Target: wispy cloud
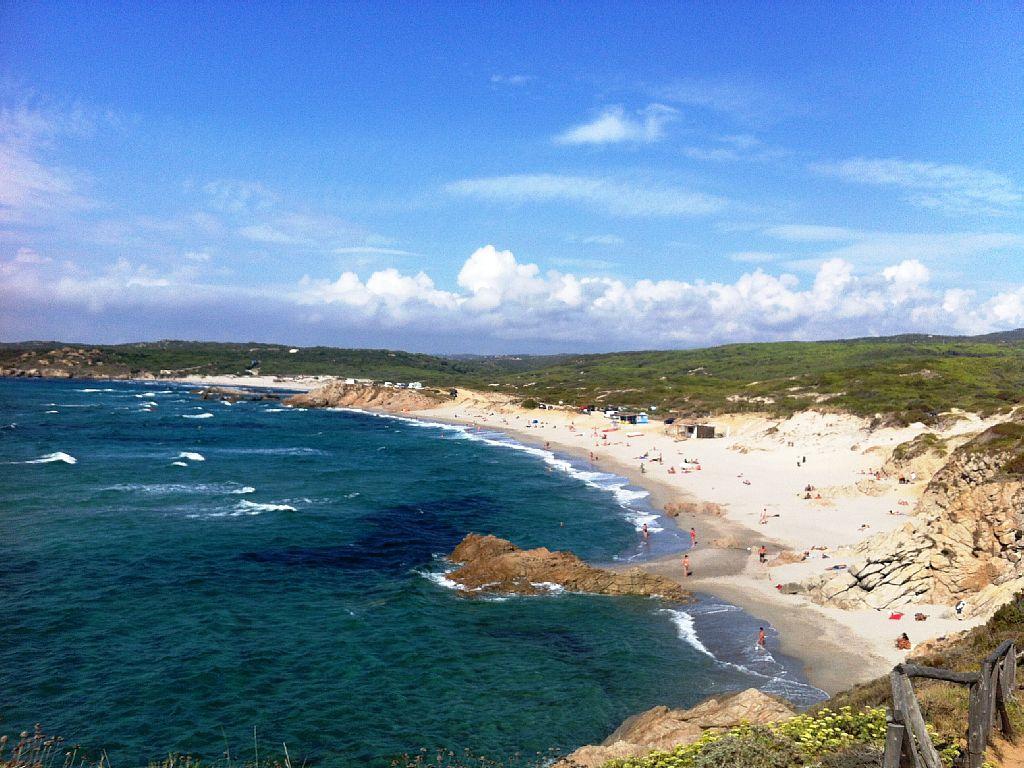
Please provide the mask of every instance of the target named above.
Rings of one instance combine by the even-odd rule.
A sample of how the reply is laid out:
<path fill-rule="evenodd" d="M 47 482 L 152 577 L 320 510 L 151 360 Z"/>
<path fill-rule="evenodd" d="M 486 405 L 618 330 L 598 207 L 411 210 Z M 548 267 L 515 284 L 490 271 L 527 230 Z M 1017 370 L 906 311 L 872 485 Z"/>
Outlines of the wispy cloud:
<path fill-rule="evenodd" d="M 713 79 L 685 78 L 652 89 L 655 98 L 675 104 L 708 110 L 727 115 L 742 123 L 759 124 L 774 122 L 798 111 L 798 107 L 790 100 L 782 97 L 765 86 L 755 84 Z"/>
<path fill-rule="evenodd" d="M 672 187 L 641 186 L 600 178 L 550 174 L 526 174 L 457 180 L 446 185 L 444 190 L 450 194 L 495 202 L 518 203 L 531 203 L 559 201 L 586 205 L 616 216 L 635 217 L 662 217 L 707 215 L 724 209 L 728 202 L 722 198 Z"/>
<path fill-rule="evenodd" d="M 217 211 L 236 214 L 243 213 L 254 213 L 266 210 L 274 206 L 280 199 L 278 195 L 270 190 L 259 181 L 229 180 L 213 180 L 203 185 L 203 191 L 208 197 L 209 205 Z"/>
<path fill-rule="evenodd" d="M 386 256 L 422 256 L 423 254 L 400 249 L 387 248 L 372 246 L 348 246 L 333 249 L 333 253 L 339 255 L 363 255 Z"/>
<path fill-rule="evenodd" d="M 490 82 L 495 85 L 516 86 L 522 86 L 527 84 L 535 78 L 533 76 L 521 74 L 503 74 L 497 73 L 491 75 Z"/>
<path fill-rule="evenodd" d="M 952 213 L 999 214 L 1020 209 L 1024 201 L 1024 193 L 1019 185 L 1008 177 L 994 172 L 963 165 L 903 160 L 895 158 L 854 158 L 834 163 L 816 163 L 809 166 L 812 171 L 856 183 L 899 188 L 907 191 L 906 200 L 916 206 Z"/>
<path fill-rule="evenodd" d="M 623 245 L 625 241 L 622 237 L 612 234 L 601 234 L 599 235 L 593 235 L 577 238 L 577 241 L 584 244 L 607 246 L 616 246 Z"/>
<path fill-rule="evenodd" d="M 612 106 L 605 108 L 594 120 L 573 127 L 555 137 L 555 143 L 569 145 L 597 145 L 615 143 L 648 143 L 661 140 L 664 136 L 664 129 L 670 123 L 678 119 L 678 110 L 661 104 L 652 104 L 634 114 L 629 114 L 620 106 Z"/>
<path fill-rule="evenodd" d="M 768 263 L 776 260 L 780 257 L 775 253 L 760 251 L 744 251 L 740 252 L 734 252 L 729 255 L 730 260 L 740 263 L 749 263 L 753 264 Z"/>

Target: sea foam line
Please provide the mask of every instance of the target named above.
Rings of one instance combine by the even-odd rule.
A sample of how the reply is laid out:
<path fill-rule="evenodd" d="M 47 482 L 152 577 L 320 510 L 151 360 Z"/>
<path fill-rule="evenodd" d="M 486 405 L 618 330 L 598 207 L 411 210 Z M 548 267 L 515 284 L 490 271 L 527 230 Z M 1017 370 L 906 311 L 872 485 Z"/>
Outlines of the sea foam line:
<path fill-rule="evenodd" d="M 355 413 L 399 421 L 420 428 L 436 428 L 451 433 L 458 438 L 479 442 L 489 445 L 522 452 L 539 458 L 554 469 L 581 481 L 589 486 L 612 494 L 620 506 L 626 513 L 626 518 L 639 532 L 646 522 L 649 531 L 657 533 L 665 530 L 660 526 L 654 524 L 661 516 L 636 508 L 633 504 L 651 495 L 646 490 L 627 488 L 628 480 L 614 474 L 596 471 L 583 470 L 576 467 L 569 461 L 558 457 L 553 452 L 520 443 L 502 433 L 481 434 L 466 426 L 449 424 L 389 414 L 377 413 L 356 408 L 336 407 L 327 410 Z M 494 434 L 503 435 L 499 439 Z"/>

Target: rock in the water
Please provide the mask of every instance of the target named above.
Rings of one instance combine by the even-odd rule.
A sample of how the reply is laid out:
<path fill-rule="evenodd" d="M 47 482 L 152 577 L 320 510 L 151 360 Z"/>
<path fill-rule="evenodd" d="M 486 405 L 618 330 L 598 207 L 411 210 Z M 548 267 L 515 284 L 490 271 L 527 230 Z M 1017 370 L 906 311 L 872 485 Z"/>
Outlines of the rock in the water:
<path fill-rule="evenodd" d="M 570 552 L 554 552 L 544 548 L 523 550 L 506 540 L 490 535 L 480 535 L 470 533 L 455 549 L 448 559 L 461 566 L 447 577 L 473 591 L 533 595 L 551 591 L 552 585 L 576 592 L 612 595 L 658 596 L 677 601 L 687 601 L 690 595 L 677 583 L 663 576 L 648 573 L 636 568 L 622 573 L 590 566 Z"/>
<path fill-rule="evenodd" d="M 725 730 L 741 724 L 764 724 L 786 719 L 795 715 L 794 709 L 782 701 L 752 688 L 733 695 L 709 699 L 689 710 L 670 709 L 664 706 L 658 706 L 627 719 L 602 744 L 581 747 L 558 764 L 563 768 L 578 766 L 585 768 L 597 768 L 611 759 L 643 755 L 656 750 L 668 750 L 698 740 L 704 732 Z"/>

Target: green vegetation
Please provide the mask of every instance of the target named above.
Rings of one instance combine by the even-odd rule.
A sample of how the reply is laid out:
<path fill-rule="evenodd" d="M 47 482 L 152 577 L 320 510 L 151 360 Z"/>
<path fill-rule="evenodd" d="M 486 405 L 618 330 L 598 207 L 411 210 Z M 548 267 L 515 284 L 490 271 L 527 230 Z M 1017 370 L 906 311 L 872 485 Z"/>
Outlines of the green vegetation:
<path fill-rule="evenodd" d="M 241 373 L 256 359 L 262 373 L 272 375 L 330 375 L 398 381 L 420 380 L 429 385 L 489 389 L 518 394 L 540 402 L 578 406 L 613 405 L 641 409 L 658 408 L 658 414 L 700 417 L 726 412 L 759 411 L 784 416 L 813 406 L 904 423 L 941 421 L 943 413 L 955 408 L 987 414 L 1006 411 L 1024 401 L 1024 330 L 981 337 L 904 336 L 840 341 L 738 344 L 695 350 L 632 352 L 584 355 L 443 357 L 394 351 L 310 347 L 291 353 L 287 345 L 167 341 L 109 346 L 62 345 L 52 341 L 0 345 L 0 368 L 66 368 L 75 375 L 126 376 L 144 371 L 207 374 Z"/>
<path fill-rule="evenodd" d="M 823 708 L 814 713 L 798 715 L 788 720 L 761 726 L 743 725 L 721 732 L 706 732 L 698 741 L 667 752 L 656 752 L 643 757 L 611 761 L 604 768 L 753 768 L 794 768 L 798 766 L 821 766 L 827 756 L 836 765 L 835 758 L 839 755 L 852 756 L 877 755 L 885 740 L 886 712 L 884 707 L 864 708 L 858 711 L 845 707 L 838 710 Z"/>
<path fill-rule="evenodd" d="M 946 441 L 931 432 L 925 432 L 908 441 L 897 445 L 892 454 L 893 459 L 898 462 L 908 461 L 933 452 L 944 457 L 948 452 Z"/>

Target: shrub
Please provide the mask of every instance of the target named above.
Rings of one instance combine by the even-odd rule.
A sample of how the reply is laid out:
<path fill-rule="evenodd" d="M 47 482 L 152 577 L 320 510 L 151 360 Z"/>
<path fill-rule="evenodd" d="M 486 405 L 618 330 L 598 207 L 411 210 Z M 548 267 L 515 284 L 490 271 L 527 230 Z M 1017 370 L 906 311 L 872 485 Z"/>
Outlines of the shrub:
<path fill-rule="evenodd" d="M 522 401 L 522 407 L 526 409 L 536 409 L 539 404 L 535 399 L 529 398 Z"/>

